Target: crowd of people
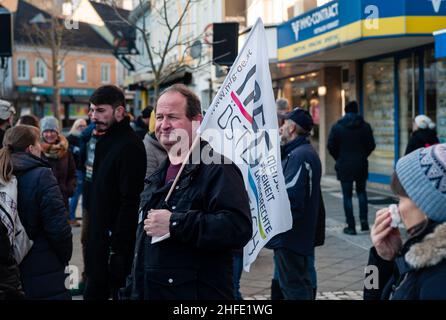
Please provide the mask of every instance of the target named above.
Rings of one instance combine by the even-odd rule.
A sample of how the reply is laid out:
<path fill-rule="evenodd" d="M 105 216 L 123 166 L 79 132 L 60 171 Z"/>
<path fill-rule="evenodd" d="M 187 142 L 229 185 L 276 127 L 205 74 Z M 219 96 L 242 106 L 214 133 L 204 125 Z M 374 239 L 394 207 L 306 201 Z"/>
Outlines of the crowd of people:
<path fill-rule="evenodd" d="M 112 85 L 100 86 L 90 98 L 89 119 L 77 119 L 66 137 L 62 134 L 59 121 L 52 116 L 39 119 L 32 115 L 22 115 L 14 126 L 15 108 L 8 102 L 0 100 L 0 208 L 0 299 L 71 299 L 73 294 L 81 294 L 85 300 L 241 299 L 242 250 L 251 238 L 253 231 L 249 200 L 239 167 L 211 150 L 216 163 L 193 163 L 183 151 L 194 149 L 192 121 L 202 121 L 202 110 L 199 98 L 187 86 L 176 84 L 162 91 L 154 108 L 148 105 L 137 119 L 132 121 L 126 112 L 125 97 L 121 89 Z M 413 132 L 404 157 L 397 162 L 391 185 L 399 200 L 398 213 L 410 237 L 404 244 L 398 227 L 393 224 L 389 207 L 378 211 L 370 232 L 372 241 L 369 264 L 379 267 L 379 286 L 364 289 L 364 299 L 445 299 L 446 265 L 446 144 L 439 144 L 434 123 L 425 114 L 414 118 Z M 278 124 L 280 128 L 282 167 L 293 220 L 292 229 L 272 238 L 265 247 L 274 251 L 271 299 L 312 300 L 316 298 L 317 278 L 315 263 L 315 247 L 323 245 L 325 238 L 325 209 L 321 189 L 322 164 L 310 140 L 315 124 L 310 111 L 291 107 L 287 99 L 277 99 Z M 358 198 L 361 231 L 370 231 L 366 186 L 368 175 L 368 158 L 375 148 L 372 127 L 361 117 L 357 102 L 351 101 L 345 107 L 345 114 L 330 130 L 327 149 L 336 161 L 335 170 L 342 189 L 346 223 L 343 233 L 356 235 L 356 224 L 352 206 L 353 184 Z M 66 287 L 66 271 L 73 249 L 72 228 L 82 226 L 81 239 L 84 266 L 80 286 L 75 293 Z M 15 236 L 20 221 L 29 241 L 23 242 Z M 82 224 L 75 217 L 81 197 Z M 21 247 L 24 258 L 18 259 L 15 247 Z M 206 142 L 201 141 L 196 148 L 211 149 Z M 149 129 L 152 116 L 156 125 L 152 133 Z M 188 139 L 178 139 L 179 131 L 185 132 Z"/>

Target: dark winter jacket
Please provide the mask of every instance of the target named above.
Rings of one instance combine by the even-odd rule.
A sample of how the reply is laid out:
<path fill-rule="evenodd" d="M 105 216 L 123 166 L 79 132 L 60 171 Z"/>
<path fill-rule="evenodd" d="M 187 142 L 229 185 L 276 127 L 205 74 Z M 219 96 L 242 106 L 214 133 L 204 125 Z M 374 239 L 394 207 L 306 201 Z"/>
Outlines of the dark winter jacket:
<path fill-rule="evenodd" d="M 416 235 L 410 238 L 404 245 L 402 249 L 394 261 L 386 261 L 379 257 L 375 249 L 371 248 L 368 265 L 372 265 L 378 267 L 379 283 L 378 289 L 368 288 L 364 289 L 364 300 L 388 299 L 399 300 L 435 300 L 437 299 L 446 300 L 446 223 L 441 224 L 430 221 L 427 227 Z M 367 279 L 365 283 L 370 283 Z"/>
<path fill-rule="evenodd" d="M 415 131 L 414 131 L 411 136 L 408 143 L 405 153 L 405 155 L 406 155 L 417 149 L 421 148 L 425 148 L 435 144 L 439 143 L 439 139 L 438 139 L 436 131 L 431 129 L 419 129 Z"/>
<path fill-rule="evenodd" d="M 34 243 L 30 251 L 20 265 L 21 279 L 27 299 L 72 299 L 65 286 L 65 267 L 71 258 L 73 246 L 71 229 L 67 222 L 66 211 L 61 193 L 56 179 L 48 163 L 30 154 L 22 152 L 12 153 L 13 170 L 18 179 L 18 213 L 22 223 L 29 237 Z"/>
<path fill-rule="evenodd" d="M 73 195 L 76 187 L 76 165 L 73 156 L 71 152 L 67 150 L 67 151 L 62 157 L 58 159 L 41 157 L 49 163 L 58 182 L 63 198 L 65 206 L 68 208 L 68 201 L 69 197 Z"/>
<path fill-rule="evenodd" d="M 292 229 L 284 233 L 277 235 L 269 241 L 267 247 L 273 249 L 284 247 L 301 255 L 312 255 L 314 252 L 317 222 L 320 214 L 321 196 L 320 182 L 321 178 L 321 162 L 316 152 L 306 137 L 301 136 L 286 144 L 282 149 L 282 166 L 293 219 L 293 225 Z"/>
<path fill-rule="evenodd" d="M 76 170 L 85 171 L 85 168 L 83 168 L 83 164 L 81 160 L 80 147 L 80 136 L 79 136 L 71 134 L 67 136 L 67 139 L 69 143 L 69 150 L 71 153 L 75 162 Z"/>
<path fill-rule="evenodd" d="M 149 182 L 141 196 L 141 203 L 133 270 L 123 294 L 126 298 L 152 300 L 179 299 L 183 300 L 210 299 L 233 299 L 232 257 L 233 251 L 245 247 L 252 235 L 251 215 L 248 198 L 240 171 L 234 164 L 187 164 L 167 205 L 163 203 L 172 182 L 165 185 L 165 177 L 169 163 L 167 159 L 160 169 L 149 177 Z M 143 228 L 144 220 L 150 208 L 156 209 L 167 208 L 173 212 L 170 221 L 170 238 L 151 245 L 151 237 L 147 236 Z"/>
<path fill-rule="evenodd" d="M 143 141 L 145 147 L 147 160 L 146 177 L 147 178 L 157 170 L 167 157 L 167 152 L 158 141 L 154 133 L 151 134 L 147 133 Z"/>
<path fill-rule="evenodd" d="M 375 148 L 375 143 L 372 130 L 369 124 L 363 120 L 362 116 L 356 113 L 346 113 L 344 117 L 339 120 L 332 128 L 329 135 L 327 147 L 330 153 L 336 161 L 335 168 L 338 180 L 345 181 L 366 180 L 368 176 L 368 157 Z"/>
<path fill-rule="evenodd" d="M 124 287 L 126 277 L 130 272 L 134 249 L 140 194 L 144 186 L 144 179 L 146 168 L 146 157 L 143 143 L 132 130 L 127 119 L 123 120 L 111 126 L 107 132 L 100 137 L 96 145 L 92 179 L 90 190 L 91 200 L 88 204 L 88 212 L 89 220 L 87 232 L 85 267 L 87 277 L 96 282 L 106 286 L 110 284 L 114 287 Z M 109 271 L 109 259 L 113 265 Z"/>
<path fill-rule="evenodd" d="M 0 220 L 0 300 L 4 300 L 23 299 L 24 295 L 23 290 L 21 285 L 19 268 L 13 256 L 13 252 L 12 247 L 7 234 L 7 229 L 4 224 Z"/>
<path fill-rule="evenodd" d="M 145 124 L 141 117 L 139 117 L 132 123 L 132 127 L 139 138 L 140 137 L 142 141 L 148 132 L 149 131 L 149 127 Z"/>

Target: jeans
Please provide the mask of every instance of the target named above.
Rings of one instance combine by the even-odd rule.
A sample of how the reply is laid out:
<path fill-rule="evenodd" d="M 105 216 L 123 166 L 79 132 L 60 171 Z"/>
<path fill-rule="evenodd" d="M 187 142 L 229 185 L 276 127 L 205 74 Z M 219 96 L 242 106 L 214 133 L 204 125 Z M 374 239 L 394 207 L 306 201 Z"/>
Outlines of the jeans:
<path fill-rule="evenodd" d="M 288 300 L 313 300 L 313 291 L 309 269 L 309 261 L 308 256 L 301 255 L 284 248 L 274 249 L 274 259 L 279 281 L 280 287 L 285 299 Z"/>
<path fill-rule="evenodd" d="M 73 195 L 69 200 L 69 219 L 74 221 L 79 198 L 82 194 L 83 188 L 84 172 L 80 171 L 81 170 L 76 170 L 76 172 L 77 182 L 75 191 Z"/>
<path fill-rule="evenodd" d="M 344 209 L 346 218 L 347 225 L 351 228 L 355 228 L 355 219 L 353 213 L 352 195 L 353 191 L 353 181 L 341 181 L 341 184 L 343 196 Z M 361 223 L 368 223 L 368 209 L 366 187 L 366 180 L 355 180 L 356 187 L 356 191 L 358 199 L 359 204 L 360 218 Z"/>
<path fill-rule="evenodd" d="M 234 253 L 233 256 L 233 281 L 234 299 L 237 300 L 243 300 L 243 298 L 240 292 L 240 279 L 242 274 L 243 268 L 243 254 L 238 253 Z"/>

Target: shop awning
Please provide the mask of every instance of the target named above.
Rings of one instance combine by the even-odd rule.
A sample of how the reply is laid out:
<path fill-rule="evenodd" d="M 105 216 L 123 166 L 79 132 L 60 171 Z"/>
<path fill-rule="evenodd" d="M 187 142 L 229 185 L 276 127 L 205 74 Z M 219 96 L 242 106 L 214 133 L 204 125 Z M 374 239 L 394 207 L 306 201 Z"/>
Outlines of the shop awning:
<path fill-rule="evenodd" d="M 442 28 L 446 25 L 446 1 L 369 0 L 334 0 L 292 19 L 277 27 L 278 61 L 332 61 L 353 60 L 365 58 L 434 42 L 433 32 Z"/>
<path fill-rule="evenodd" d="M 434 32 L 435 40 L 435 56 L 437 59 L 442 58 L 446 58 L 446 29 L 442 29 L 444 30 L 441 30 Z"/>

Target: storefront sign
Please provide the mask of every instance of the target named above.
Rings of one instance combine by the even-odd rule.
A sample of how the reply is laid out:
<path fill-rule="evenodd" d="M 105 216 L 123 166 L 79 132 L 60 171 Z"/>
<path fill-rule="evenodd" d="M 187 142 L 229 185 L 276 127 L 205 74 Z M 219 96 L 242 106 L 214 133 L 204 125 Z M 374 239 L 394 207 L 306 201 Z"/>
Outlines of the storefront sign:
<path fill-rule="evenodd" d="M 38 95 L 52 95 L 54 91 L 52 87 L 40 87 L 34 86 L 36 87 L 28 86 L 18 86 L 16 90 L 20 93 L 32 93 Z M 61 88 L 60 91 L 60 95 L 63 96 L 86 96 L 88 97 L 92 95 L 94 91 L 94 89 L 86 88 Z"/>
<path fill-rule="evenodd" d="M 437 59 L 442 58 L 446 58 L 446 29 L 442 30 L 441 30 L 434 33 L 435 39 L 435 56 Z"/>
<path fill-rule="evenodd" d="M 319 51 L 337 47 L 346 44 L 371 38 L 376 38 L 402 36 L 431 36 L 433 31 L 440 29 L 446 25 L 446 1 L 434 0 L 423 1 L 415 0 L 335 0 L 288 21 L 278 26 L 278 60 L 287 60 L 301 57 L 315 53 Z"/>

